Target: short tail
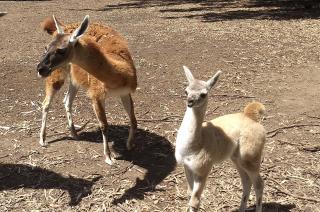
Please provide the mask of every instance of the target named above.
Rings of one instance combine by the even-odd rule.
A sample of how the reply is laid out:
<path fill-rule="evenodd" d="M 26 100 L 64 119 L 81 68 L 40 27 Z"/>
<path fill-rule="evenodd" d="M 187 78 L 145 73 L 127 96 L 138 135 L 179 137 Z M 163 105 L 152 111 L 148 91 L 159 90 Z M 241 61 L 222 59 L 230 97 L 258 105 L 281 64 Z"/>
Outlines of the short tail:
<path fill-rule="evenodd" d="M 260 122 L 262 120 L 263 116 L 265 113 L 265 107 L 262 103 L 258 102 L 250 102 L 244 109 L 244 115 L 257 122 Z"/>
<path fill-rule="evenodd" d="M 47 32 L 47 33 L 51 35 L 57 30 L 55 24 L 55 23 L 52 16 L 50 17 L 48 17 L 43 20 L 40 25 L 43 30 Z M 57 21 L 61 26 L 65 26 L 62 23 L 57 20 Z"/>

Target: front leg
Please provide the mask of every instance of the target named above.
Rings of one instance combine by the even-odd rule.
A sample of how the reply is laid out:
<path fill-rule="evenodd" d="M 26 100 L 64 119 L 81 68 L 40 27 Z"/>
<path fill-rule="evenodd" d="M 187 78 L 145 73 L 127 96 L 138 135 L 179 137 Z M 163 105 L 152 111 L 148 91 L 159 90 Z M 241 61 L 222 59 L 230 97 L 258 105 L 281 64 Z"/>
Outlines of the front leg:
<path fill-rule="evenodd" d="M 192 212 L 197 212 L 200 206 L 200 201 L 201 195 L 205 186 L 207 178 L 208 173 L 202 174 L 201 176 L 194 173 L 193 174 L 193 187 L 191 197 L 189 203 L 189 211 Z"/>
<path fill-rule="evenodd" d="M 188 194 L 192 192 L 193 188 L 193 185 L 194 181 L 192 173 L 190 169 L 185 165 L 184 164 L 184 168 L 187 181 L 188 185 Z"/>
<path fill-rule="evenodd" d="M 42 120 L 40 132 L 40 138 L 39 142 L 41 146 L 45 146 L 47 145 L 46 138 L 46 125 L 48 112 L 54 95 L 56 93 L 53 89 L 52 92 L 46 96 L 42 104 Z"/>
<path fill-rule="evenodd" d="M 68 121 L 68 126 L 72 136 L 74 139 L 78 140 L 78 136 L 76 131 L 74 125 L 72 117 L 72 105 L 78 90 L 78 88 L 74 86 L 70 79 L 69 87 L 63 102 L 64 102 L 66 112 Z"/>

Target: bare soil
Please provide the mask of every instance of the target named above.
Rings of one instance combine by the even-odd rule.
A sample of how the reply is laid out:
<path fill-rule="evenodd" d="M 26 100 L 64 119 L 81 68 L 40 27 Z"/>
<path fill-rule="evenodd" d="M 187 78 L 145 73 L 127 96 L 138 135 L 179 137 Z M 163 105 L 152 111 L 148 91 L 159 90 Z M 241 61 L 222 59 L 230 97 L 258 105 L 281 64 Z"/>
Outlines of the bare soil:
<path fill-rule="evenodd" d="M 1 137 L 0 164 L 0 211 L 185 211 L 188 203 L 187 189 L 183 169 L 176 165 L 174 158 L 175 137 L 185 110 L 183 91 L 186 83 L 181 65 L 187 65 L 200 79 L 207 79 L 218 70 L 224 71 L 219 84 L 211 93 L 206 118 L 210 119 L 220 115 L 241 111 L 248 102 L 255 100 L 263 102 L 267 108 L 267 115 L 263 123 L 269 133 L 261 172 L 265 180 L 264 211 L 320 211 L 320 114 L 319 110 L 320 88 L 320 14 L 317 1 L 309 1 L 305 4 L 300 1 L 220 1 L 176 0 L 166 1 L 154 0 L 142 1 L 118 0 L 112 1 L 92 0 L 82 1 L 71 0 L 67 1 L 0 1 L 1 14 L 0 19 L 0 133 Z M 113 27 L 127 38 L 138 72 L 139 87 L 134 96 L 136 115 L 139 121 L 139 130 L 137 134 L 137 148 L 131 152 L 124 152 L 124 156 L 112 168 L 104 163 L 101 138 L 90 102 L 82 90 L 75 99 L 74 112 L 75 123 L 81 126 L 88 122 L 86 128 L 80 132 L 81 139 L 77 141 L 71 139 L 66 124 L 66 117 L 62 101 L 66 86 L 56 97 L 49 114 L 48 127 L 48 138 L 50 145 L 46 148 L 40 148 L 38 135 L 41 122 L 41 103 L 44 97 L 43 79 L 37 78 L 35 67 L 50 37 L 40 30 L 39 23 L 46 17 L 54 14 L 64 23 L 78 22 L 88 13 L 92 22 L 100 22 Z M 239 205 L 242 192 L 239 175 L 229 161 L 214 167 L 202 197 L 201 211 L 235 211 Z M 128 133 L 127 118 L 118 98 L 109 98 L 106 109 L 110 125 L 110 137 L 116 151 L 122 151 Z M 254 210 L 254 194 L 249 201 L 250 211 Z"/>

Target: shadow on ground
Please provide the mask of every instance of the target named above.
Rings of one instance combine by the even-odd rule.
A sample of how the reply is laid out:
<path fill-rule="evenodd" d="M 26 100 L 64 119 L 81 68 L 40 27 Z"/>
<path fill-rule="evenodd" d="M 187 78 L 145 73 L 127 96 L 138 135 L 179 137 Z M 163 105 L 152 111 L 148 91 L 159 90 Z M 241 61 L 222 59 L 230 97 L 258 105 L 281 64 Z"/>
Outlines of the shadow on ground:
<path fill-rule="evenodd" d="M 92 9 L 88 8 L 83 10 L 108 11 L 113 10 L 141 9 L 153 7 L 163 7 L 159 11 L 166 14 L 170 13 L 169 16 L 163 17 L 168 19 L 189 18 L 199 19 L 204 22 L 228 21 L 246 19 L 259 19 L 263 20 L 267 19 L 276 20 L 307 19 L 314 19 L 320 17 L 320 2 L 316 0 L 251 0 L 244 1 L 244 0 L 233 1 L 227 0 L 173 0 L 169 1 L 161 0 L 127 0 L 127 3 L 109 4 L 101 8 Z M 173 12 L 175 16 L 170 16 Z"/>
<path fill-rule="evenodd" d="M 144 193 L 157 190 L 156 186 L 160 183 L 175 169 L 176 163 L 174 155 L 174 149 L 171 143 L 166 138 L 149 131 L 139 129 L 138 128 L 135 141 L 136 147 L 133 151 L 126 151 L 125 143 L 129 130 L 127 126 L 119 126 L 111 125 L 109 128 L 109 137 L 111 142 L 112 140 L 114 144 L 113 146 L 114 152 L 120 155 L 119 160 L 125 160 L 146 170 L 143 180 L 137 178 L 134 186 L 125 191 L 125 193 L 120 197 L 114 199 L 113 204 L 123 203 L 127 200 L 134 199 L 144 199 Z M 101 132 L 98 130 L 93 131 L 79 133 L 80 140 L 91 142 L 102 142 Z M 65 137 L 49 142 L 51 143 L 71 138 Z"/>
<path fill-rule="evenodd" d="M 101 178 L 100 176 L 95 178 L 91 181 L 83 179 L 70 177 L 65 177 L 57 173 L 43 168 L 20 164 L 0 164 L 0 191 L 9 190 L 16 190 L 21 188 L 40 189 L 59 189 L 64 190 L 68 192 L 70 197 L 69 205 L 76 205 L 85 197 L 91 194 L 91 189 L 94 183 Z"/>
<path fill-rule="evenodd" d="M 268 203 L 263 203 L 263 211 L 266 212 L 289 212 L 296 207 L 294 204 L 283 204 L 272 202 Z M 251 207 L 250 206 L 247 210 L 246 208 L 246 212 L 254 212 L 255 210 L 255 206 Z M 232 212 L 238 212 L 238 210 L 232 210 Z"/>
<path fill-rule="evenodd" d="M 263 211 L 266 212 L 289 212 L 296 207 L 294 204 L 283 204 L 272 202 L 268 203 L 264 203 L 263 206 Z"/>

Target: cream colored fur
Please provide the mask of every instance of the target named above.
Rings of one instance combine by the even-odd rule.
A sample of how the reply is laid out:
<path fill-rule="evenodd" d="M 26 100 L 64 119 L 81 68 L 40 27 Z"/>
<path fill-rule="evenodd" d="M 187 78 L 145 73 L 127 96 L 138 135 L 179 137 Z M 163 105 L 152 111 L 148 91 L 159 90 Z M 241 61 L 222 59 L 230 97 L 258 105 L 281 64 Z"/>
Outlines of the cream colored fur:
<path fill-rule="evenodd" d="M 186 90 L 187 94 L 188 107 L 177 135 L 175 155 L 178 163 L 184 166 L 188 183 L 188 187 L 191 192 L 191 198 L 189 204 L 189 211 L 197 211 L 200 204 L 200 197 L 205 185 L 206 179 L 214 164 L 219 163 L 227 159 L 231 159 L 239 172 L 243 186 L 243 194 L 240 207 L 240 212 L 244 212 L 250 192 L 251 184 L 253 184 L 256 194 L 256 212 L 262 212 L 262 203 L 263 181 L 259 173 L 262 151 L 265 143 L 266 135 L 264 127 L 258 122 L 261 118 L 265 109 L 263 105 L 258 102 L 254 102 L 247 105 L 244 112 L 222 116 L 207 122 L 203 122 L 208 100 L 207 94 L 214 85 L 217 80 L 220 73 L 218 73 L 211 79 L 207 82 L 194 79 L 189 69 L 184 67 L 189 84 Z M 206 95 L 201 97 L 201 93 Z M 210 84 L 213 80 L 215 82 Z"/>

